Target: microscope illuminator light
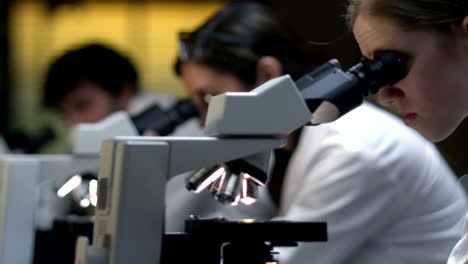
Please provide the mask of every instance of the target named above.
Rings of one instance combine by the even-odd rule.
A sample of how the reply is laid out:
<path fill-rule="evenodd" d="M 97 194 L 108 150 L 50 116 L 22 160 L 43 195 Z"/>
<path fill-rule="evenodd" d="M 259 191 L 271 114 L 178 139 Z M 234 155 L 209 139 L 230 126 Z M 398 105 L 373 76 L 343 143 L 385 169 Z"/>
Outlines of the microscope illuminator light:
<path fill-rule="evenodd" d="M 61 186 L 57 192 L 57 195 L 62 198 L 69 194 L 72 191 L 76 188 L 79 187 L 82 181 L 82 179 L 80 175 L 76 175 L 71 178 L 63 185 Z"/>

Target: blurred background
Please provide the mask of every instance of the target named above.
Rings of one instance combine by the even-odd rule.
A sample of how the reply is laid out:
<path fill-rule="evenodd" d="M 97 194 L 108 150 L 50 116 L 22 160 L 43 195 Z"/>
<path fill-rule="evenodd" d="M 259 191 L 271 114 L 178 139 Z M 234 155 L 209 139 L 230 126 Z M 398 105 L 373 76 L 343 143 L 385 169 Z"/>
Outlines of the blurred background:
<path fill-rule="evenodd" d="M 51 110 L 46 110 L 42 104 L 42 84 L 48 67 L 53 58 L 76 45 L 97 41 L 107 44 L 127 55 L 137 67 L 141 78 L 141 86 L 144 91 L 169 93 L 181 97 L 186 96 L 180 80 L 173 73 L 172 66 L 178 49 L 177 32 L 194 28 L 228 1 L 216 0 L 132 0 L 3 0 L 0 4 L 0 134 L 4 136 L 8 144 L 19 144 L 28 140 L 48 135 L 46 128 L 51 128 L 60 140 L 53 141 L 38 148 L 36 152 L 47 153 L 58 153 L 64 151 L 66 130 L 61 120 Z M 313 64 L 320 64 L 331 58 L 338 58 L 345 68 L 352 65 L 361 57 L 359 51 L 344 23 L 345 0 L 310 1 L 296 0 L 260 1 L 273 7 L 283 21 L 295 30 L 303 40 L 304 49 Z M 465 145 L 466 125 L 462 125 L 460 129 L 451 137 L 438 145 L 445 156 L 458 175 L 468 172 L 468 166 L 461 147 Z"/>

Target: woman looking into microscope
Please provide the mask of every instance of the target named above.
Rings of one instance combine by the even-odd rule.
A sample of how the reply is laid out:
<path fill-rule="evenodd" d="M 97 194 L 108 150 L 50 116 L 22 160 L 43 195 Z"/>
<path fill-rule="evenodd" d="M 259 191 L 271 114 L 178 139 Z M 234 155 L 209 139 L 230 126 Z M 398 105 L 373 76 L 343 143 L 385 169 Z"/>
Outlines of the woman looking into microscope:
<path fill-rule="evenodd" d="M 414 128 L 431 141 L 439 141 L 450 135 L 468 114 L 468 77 L 466 73 L 468 69 L 468 2 L 461 0 L 444 1 L 428 0 L 398 0 L 394 1 L 380 0 L 349 0 L 348 21 L 362 52 L 365 57 L 372 58 L 376 51 L 381 50 L 397 51 L 407 64 L 408 74 L 404 79 L 392 86 L 385 87 L 379 91 L 380 102 L 384 105 L 395 105 L 408 125 Z M 466 234 L 454 249 L 448 263 L 468 263 L 468 238 Z"/>
<path fill-rule="evenodd" d="M 268 187 L 278 207 L 277 219 L 296 221 L 326 221 L 328 225 L 329 242 L 305 244 L 290 250 L 279 250 L 282 263 L 307 263 L 314 262 L 327 264 L 338 263 L 440 263 L 447 259 L 451 249 L 461 235 L 463 213 L 467 207 L 465 195 L 448 166 L 433 145 L 391 115 L 367 103 L 335 122 L 315 127 L 306 127 L 292 134 L 286 147 L 276 152 L 277 156 L 275 168 Z M 275 77 L 286 74 L 296 78 L 305 73 L 307 62 L 297 46 L 298 41 L 269 9 L 257 3 L 229 4 L 193 31 L 180 33 L 180 50 L 175 66 L 176 73 L 181 77 L 188 91 L 199 107 L 203 123 L 210 97 L 220 93 L 236 91 L 248 91 Z"/>

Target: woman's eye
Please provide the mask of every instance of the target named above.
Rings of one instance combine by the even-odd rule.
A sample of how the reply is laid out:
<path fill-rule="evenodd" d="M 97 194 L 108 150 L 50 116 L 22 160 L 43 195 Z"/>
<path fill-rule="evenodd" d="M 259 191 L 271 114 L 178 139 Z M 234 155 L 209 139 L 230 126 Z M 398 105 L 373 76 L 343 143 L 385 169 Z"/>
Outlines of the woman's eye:
<path fill-rule="evenodd" d="M 405 67 L 407 71 L 410 69 L 413 59 L 413 57 L 407 53 L 399 51 L 391 50 L 387 50 L 394 53 L 398 56 L 399 60 L 400 63 Z"/>

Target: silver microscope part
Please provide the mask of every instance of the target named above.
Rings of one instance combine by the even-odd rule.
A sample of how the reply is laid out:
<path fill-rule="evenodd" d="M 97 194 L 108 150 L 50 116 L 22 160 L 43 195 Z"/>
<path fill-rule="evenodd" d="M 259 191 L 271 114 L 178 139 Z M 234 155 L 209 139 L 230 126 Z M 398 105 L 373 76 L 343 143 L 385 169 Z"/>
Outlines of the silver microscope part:
<path fill-rule="evenodd" d="M 80 174 L 79 173 L 74 175 L 62 178 L 55 181 L 54 185 L 54 189 L 56 193 L 59 198 L 63 198 L 67 196 L 71 196 L 74 202 L 82 208 L 86 208 L 91 206 L 95 207 L 97 204 L 97 190 L 98 186 L 97 180 L 88 173 Z"/>
<path fill-rule="evenodd" d="M 251 177 L 245 177 L 249 175 L 243 173 L 242 176 L 241 190 L 240 197 L 240 202 L 241 202 L 247 205 L 251 205 L 251 204 L 255 203 L 258 198 L 258 190 L 259 186 L 257 181 L 252 180 L 255 178 Z"/>
<path fill-rule="evenodd" d="M 232 204 L 235 202 L 240 190 L 241 186 L 241 178 L 240 176 L 236 174 L 231 173 L 229 174 L 225 174 L 222 181 L 220 186 L 215 195 L 216 200 L 223 204 Z"/>
<path fill-rule="evenodd" d="M 209 191 L 214 197 L 218 191 L 221 187 L 227 174 L 230 174 L 226 167 L 225 170 L 221 176 L 215 181 L 210 185 Z"/>
<path fill-rule="evenodd" d="M 195 193 L 199 193 L 208 187 L 221 177 L 225 171 L 224 167 L 216 165 L 209 167 L 200 169 L 195 171 L 187 177 L 186 184 L 186 188 L 191 191 Z"/>

